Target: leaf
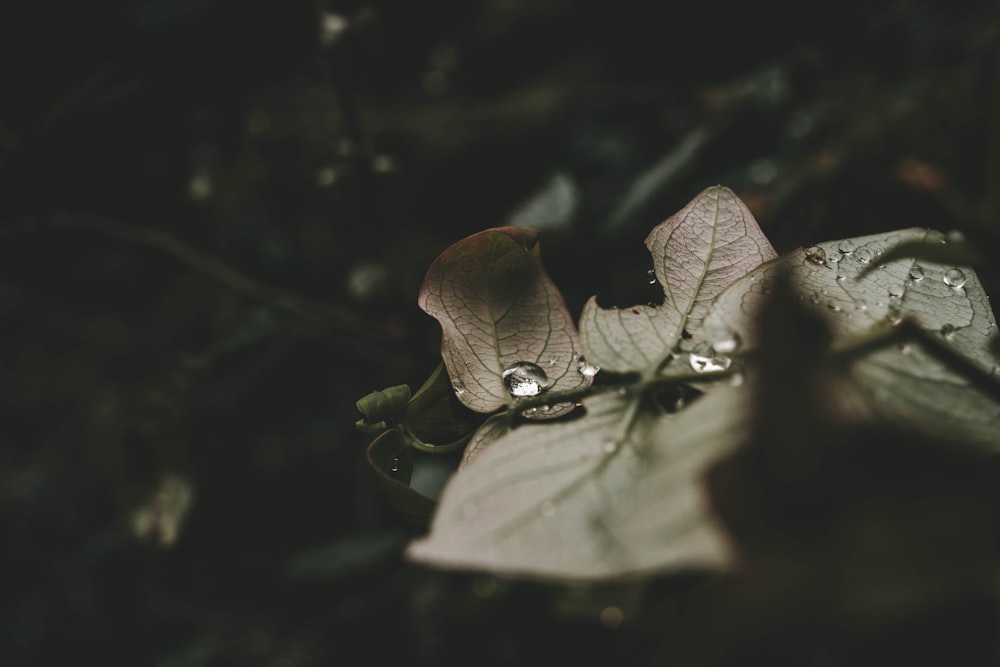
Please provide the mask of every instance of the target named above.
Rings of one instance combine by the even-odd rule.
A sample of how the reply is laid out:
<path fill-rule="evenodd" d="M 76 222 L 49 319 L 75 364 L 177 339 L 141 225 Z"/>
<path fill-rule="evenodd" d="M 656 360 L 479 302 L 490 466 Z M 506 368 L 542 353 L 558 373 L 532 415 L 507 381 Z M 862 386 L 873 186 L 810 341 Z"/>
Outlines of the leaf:
<path fill-rule="evenodd" d="M 948 346 L 985 374 L 995 374 L 999 362 L 990 349 L 997 332 L 995 317 L 977 276 L 972 269 L 910 258 L 885 259 L 893 247 L 903 244 L 922 243 L 940 233 L 919 228 L 823 243 L 808 249 L 800 249 L 756 269 L 720 294 L 704 326 L 737 332 L 750 349 L 757 345 L 756 313 L 778 274 L 785 271 L 804 305 L 824 318 L 838 347 L 848 346 L 875 331 L 888 331 L 904 318 L 910 318 L 941 344 Z M 851 366 L 854 379 L 869 395 L 874 415 L 905 423 L 935 435 L 1000 446 L 1000 404 L 978 389 L 970 378 L 926 350 L 916 341 L 899 341 L 858 357 Z M 865 272 L 872 263 L 877 269 Z"/>
<path fill-rule="evenodd" d="M 557 580 L 594 580 L 643 575 L 671 568 L 726 567 L 729 561 L 723 538 L 710 517 L 698 480 L 709 462 L 741 442 L 749 417 L 745 389 L 726 386 L 700 399 L 678 414 L 661 414 L 634 395 L 605 392 L 586 399 L 586 418 L 555 423 L 522 425 L 496 441 L 452 479 L 441 498 L 430 535 L 410 545 L 407 553 L 410 560 L 435 566 Z"/>
<path fill-rule="evenodd" d="M 517 403 L 504 384 L 504 371 L 524 363 L 536 365 L 544 377 L 542 389 L 553 392 L 573 390 L 588 385 L 592 378 L 579 372 L 580 345 L 574 324 L 561 295 L 542 267 L 536 231 L 508 227 L 486 230 L 456 243 L 438 257 L 428 271 L 420 292 L 419 306 L 439 321 L 442 329 L 442 356 L 457 396 L 464 405 L 477 412 L 489 412 Z M 573 409 L 573 404 L 564 404 L 534 416 L 539 419 L 557 417 Z"/>
<path fill-rule="evenodd" d="M 680 211 L 653 229 L 645 243 L 653 258 L 655 275 L 664 292 L 663 305 L 640 305 L 624 309 L 598 307 L 596 298 L 591 298 L 584 307 L 580 327 L 586 358 L 603 369 L 615 372 L 652 371 L 675 349 L 686 329 L 689 334 L 696 334 L 714 298 L 733 282 L 776 255 L 748 209 L 728 187 L 716 186 L 705 190 Z"/>

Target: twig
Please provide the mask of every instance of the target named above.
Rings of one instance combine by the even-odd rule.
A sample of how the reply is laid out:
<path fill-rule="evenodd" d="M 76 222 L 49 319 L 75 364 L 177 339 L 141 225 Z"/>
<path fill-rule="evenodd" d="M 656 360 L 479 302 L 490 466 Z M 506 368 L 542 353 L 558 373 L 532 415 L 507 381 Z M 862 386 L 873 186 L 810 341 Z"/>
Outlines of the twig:
<path fill-rule="evenodd" d="M 9 231 L 26 231 L 48 227 L 58 229 L 90 232 L 154 248 L 176 259 L 238 293 L 265 303 L 273 307 L 322 324 L 340 332 L 349 333 L 358 333 L 364 329 L 367 337 L 372 333 L 356 315 L 342 309 L 290 292 L 262 284 L 208 253 L 184 243 L 163 231 L 133 226 L 98 218 L 75 215 L 60 214 L 47 223 L 28 224 L 6 229 Z"/>

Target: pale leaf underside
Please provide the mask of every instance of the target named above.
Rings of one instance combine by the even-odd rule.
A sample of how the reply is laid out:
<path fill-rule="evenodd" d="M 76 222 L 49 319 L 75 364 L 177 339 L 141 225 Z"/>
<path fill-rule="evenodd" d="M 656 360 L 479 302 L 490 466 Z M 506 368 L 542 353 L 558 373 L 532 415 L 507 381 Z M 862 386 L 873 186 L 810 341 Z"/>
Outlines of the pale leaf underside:
<path fill-rule="evenodd" d="M 430 535 L 410 545 L 407 556 L 415 561 L 456 569 L 479 570 L 544 579 L 587 580 L 639 576 L 670 569 L 727 567 L 730 556 L 722 533 L 710 516 L 699 478 L 710 461 L 733 448 L 745 435 L 749 417 L 743 388 L 726 387 L 705 397 L 678 414 L 661 414 L 647 408 L 637 410 L 639 398 L 611 392 L 593 396 L 586 401 L 587 416 L 580 420 L 542 425 L 524 425 L 503 436 L 452 479 L 441 500 Z"/>

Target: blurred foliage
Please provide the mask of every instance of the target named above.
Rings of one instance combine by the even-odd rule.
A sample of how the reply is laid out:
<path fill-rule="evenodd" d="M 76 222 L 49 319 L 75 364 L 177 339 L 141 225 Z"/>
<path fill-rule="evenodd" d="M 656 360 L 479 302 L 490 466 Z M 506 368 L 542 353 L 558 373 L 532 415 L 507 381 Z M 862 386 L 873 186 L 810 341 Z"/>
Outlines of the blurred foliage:
<path fill-rule="evenodd" d="M 550 272 L 575 313 L 598 288 L 631 286 L 645 271 L 630 229 L 647 229 L 708 184 L 729 183 L 747 202 L 780 252 L 817 238 L 842 238 L 912 225 L 961 230 L 971 239 L 999 237 L 998 10 L 987 0 L 733 4 L 495 0 L 406 3 L 150 0 L 138 3 L 98 2 L 12 3 L 0 10 L 0 314 L 3 330 L 0 383 L 0 524 L 6 528 L 1 651 L 9 665 L 67 664 L 82 657 L 107 665 L 523 664 L 653 664 L 673 637 L 704 648 L 723 624 L 734 647 L 752 645 L 776 664 L 804 664 L 799 647 L 820 647 L 811 659 L 839 665 L 824 645 L 874 646 L 887 636 L 916 663 L 942 617 L 967 620 L 959 629 L 996 628 L 992 603 L 966 600 L 892 628 L 840 616 L 796 635 L 798 615 L 759 616 L 764 581 L 706 583 L 696 576 L 653 582 L 637 620 L 623 609 L 567 618 L 550 590 L 477 577 L 432 575 L 401 564 L 389 536 L 401 531 L 366 466 L 363 437 L 354 430 L 356 396 L 404 380 L 415 387 L 437 363 L 436 329 L 414 303 L 423 270 L 450 241 L 502 222 L 557 175 L 577 193 L 568 222 L 545 237 Z M 134 513 L 157 505 L 165 480 L 183 480 L 191 503 L 179 518 L 171 545 L 134 534 Z M 980 273 L 988 293 L 1000 294 L 997 247 L 986 244 Z M 310 571 L 349 566 L 351 575 L 300 579 L 291 563 Z M 108 235 L 109 225 L 124 225 L 139 233 Z"/>

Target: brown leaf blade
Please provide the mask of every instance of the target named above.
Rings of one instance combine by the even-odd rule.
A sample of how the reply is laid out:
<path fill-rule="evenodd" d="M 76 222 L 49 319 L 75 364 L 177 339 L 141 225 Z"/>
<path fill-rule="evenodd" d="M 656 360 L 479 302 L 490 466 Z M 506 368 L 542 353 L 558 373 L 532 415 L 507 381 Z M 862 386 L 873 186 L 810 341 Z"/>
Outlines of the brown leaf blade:
<path fill-rule="evenodd" d="M 581 317 L 581 335 L 587 359 L 605 369 L 615 372 L 643 371 L 654 367 L 670 353 L 681 338 L 684 330 L 694 334 L 699 329 L 715 298 L 732 283 L 748 274 L 761 264 L 776 257 L 776 253 L 748 209 L 732 191 L 722 186 L 715 186 L 705 190 L 680 211 L 653 229 L 645 241 L 653 258 L 655 276 L 665 292 L 662 305 L 641 305 L 624 309 L 598 307 L 595 297 L 588 301 Z"/>
<path fill-rule="evenodd" d="M 566 391 L 589 385 L 591 378 L 579 372 L 580 345 L 576 329 L 561 294 L 542 267 L 536 231 L 510 227 L 485 230 L 452 245 L 436 259 L 428 271 L 421 289 L 418 303 L 423 310 L 438 320 L 442 329 L 442 357 L 459 400 L 470 409 L 479 412 L 490 412 L 517 402 L 504 383 L 504 371 L 518 364 L 533 364 L 545 374 L 545 391 Z M 569 412 L 573 404 L 556 407 L 535 417 L 550 418 Z"/>

